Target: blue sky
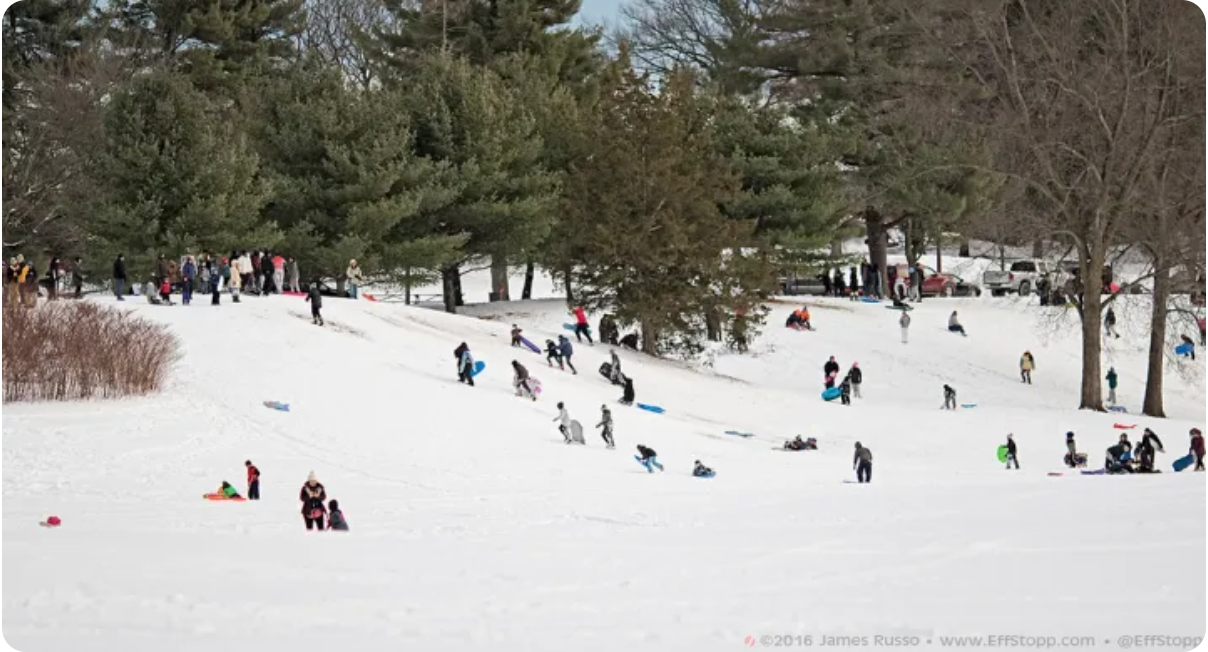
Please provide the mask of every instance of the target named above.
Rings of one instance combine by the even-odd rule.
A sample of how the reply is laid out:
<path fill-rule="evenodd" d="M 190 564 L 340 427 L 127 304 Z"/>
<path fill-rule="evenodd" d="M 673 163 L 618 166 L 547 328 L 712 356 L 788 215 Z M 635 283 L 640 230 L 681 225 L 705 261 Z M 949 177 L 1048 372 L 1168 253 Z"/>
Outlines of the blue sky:
<path fill-rule="evenodd" d="M 622 0 L 583 0 L 578 22 L 585 25 L 593 25 L 603 23 L 610 27 L 614 25 L 617 21 Z"/>

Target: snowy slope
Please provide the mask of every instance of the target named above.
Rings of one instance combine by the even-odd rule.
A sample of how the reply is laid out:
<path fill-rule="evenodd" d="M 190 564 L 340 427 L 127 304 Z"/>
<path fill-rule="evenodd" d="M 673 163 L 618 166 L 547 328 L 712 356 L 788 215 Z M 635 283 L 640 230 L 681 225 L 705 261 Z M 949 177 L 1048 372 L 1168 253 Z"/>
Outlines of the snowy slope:
<path fill-rule="evenodd" d="M 1139 632 L 1189 636 L 1204 635 L 1204 474 L 1116 477 L 1046 476 L 1060 467 L 1064 431 L 1074 429 L 1095 466 L 1116 434 L 1114 420 L 1153 426 L 1167 443 L 1164 468 L 1186 449 L 1186 430 L 1204 422 L 1203 374 L 1186 387 L 1171 376 L 1167 421 L 1076 412 L 1077 345 L 1071 335 L 1041 338 L 1033 316 L 1008 301 L 932 301 L 917 309 L 910 345 L 899 344 L 895 313 L 878 306 L 811 301 L 817 333 L 778 329 L 789 306 L 778 305 L 767 334 L 750 358 L 720 355 L 711 370 L 622 353 L 640 400 L 668 408 L 662 416 L 614 405 L 620 393 L 596 374 L 606 348 L 577 347 L 578 377 L 548 369 L 537 355 L 508 348 L 508 327 L 518 322 L 535 341 L 561 332 L 566 311 L 554 300 L 469 308 L 479 319 L 396 305 L 328 300 L 328 328 L 312 327 L 302 299 L 275 297 L 219 307 L 126 307 L 171 325 L 187 346 L 168 393 L 121 402 L 5 406 L 3 422 L 4 636 L 17 649 L 217 650 L 450 649 L 615 651 L 620 649 L 731 650 L 762 634 L 922 636 L 965 634 L 1114 635 Z M 296 493 L 312 468 L 346 510 L 352 534 L 304 532 Z M 850 409 L 820 402 L 821 364 L 831 354 L 865 369 L 867 398 Z M 199 500 L 224 479 L 243 486 L 243 460 L 251 458 L 264 473 L 261 503 L 223 504 Z M 1114 347 L 1123 403 L 1135 409 L 1144 375 L 1142 339 Z M 515 357 L 526 363 L 547 389 L 536 404 L 512 397 L 507 363 Z M 488 366 L 474 389 L 456 383 L 452 350 L 463 339 Z M 588 432 L 588 447 L 566 447 L 552 422 L 561 399 Z M 855 440 L 875 451 L 874 485 L 848 485 Z M 594 429 L 602 402 L 613 404 L 618 450 L 605 450 Z M 1004 472 L 993 454 L 1009 430 L 1019 442 L 1022 472 Z M 668 472 L 651 476 L 631 458 L 637 442 L 656 448 Z M 950 380 L 975 410 L 941 413 L 939 385 Z M 818 437 L 821 451 L 795 454 L 771 450 L 793 434 Z M 1014 364 L 1025 347 L 1037 356 L 1036 386 L 1020 386 Z M 958 306 L 972 337 L 962 341 L 942 329 L 950 306 Z M 711 481 L 689 477 L 694 458 L 719 471 Z M 36 526 L 49 513 L 64 518 L 59 530 Z M 264 408 L 264 399 L 291 403 L 288 414 Z M 729 428 L 757 433 L 751 440 L 724 435 Z"/>

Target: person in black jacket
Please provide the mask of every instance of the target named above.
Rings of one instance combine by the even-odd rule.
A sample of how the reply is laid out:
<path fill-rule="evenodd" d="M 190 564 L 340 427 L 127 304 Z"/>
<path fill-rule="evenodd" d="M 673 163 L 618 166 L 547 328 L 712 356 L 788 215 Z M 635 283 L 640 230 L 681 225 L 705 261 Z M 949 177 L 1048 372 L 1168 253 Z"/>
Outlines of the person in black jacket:
<path fill-rule="evenodd" d="M 1137 450 L 1139 461 L 1139 470 L 1144 473 L 1149 473 L 1154 472 L 1154 465 L 1156 452 L 1164 452 L 1164 448 L 1161 441 L 1153 431 L 1146 427 L 1141 443 L 1138 445 Z"/>
<path fill-rule="evenodd" d="M 944 400 L 944 405 L 943 409 L 948 410 L 954 410 L 957 408 L 956 397 L 956 390 L 947 384 L 943 384 Z"/>
<path fill-rule="evenodd" d="M 856 398 L 861 398 L 860 387 L 862 383 L 862 370 L 858 367 L 858 363 L 854 363 L 848 373 L 851 383 L 852 395 Z"/>
<path fill-rule="evenodd" d="M 635 394 L 633 385 L 633 381 L 631 377 L 625 376 L 624 379 L 624 386 L 623 395 L 620 401 L 621 404 L 626 405 L 633 405 L 635 398 Z"/>
<path fill-rule="evenodd" d="M 306 301 L 311 302 L 312 323 L 322 326 L 325 324 L 320 312 L 322 305 L 322 297 L 319 286 L 319 283 L 316 281 L 311 284 L 306 297 Z M 271 283 L 271 279 L 267 282 Z"/>
<path fill-rule="evenodd" d="M 852 386 L 850 374 L 849 374 L 840 382 L 840 390 L 841 404 L 850 406 L 851 402 L 851 388 Z"/>
<path fill-rule="evenodd" d="M 856 470 L 859 483 L 871 483 L 871 478 L 872 453 L 870 449 L 863 447 L 860 442 L 856 442 L 853 460 L 853 468 Z"/>
<path fill-rule="evenodd" d="M 84 275 L 82 258 L 77 256 L 73 261 L 72 270 L 72 284 L 75 299 L 81 299 L 83 294 L 82 288 L 84 279 Z"/>
<path fill-rule="evenodd" d="M 834 356 L 831 356 L 828 361 L 824 365 L 824 378 L 826 381 L 826 387 L 833 387 L 833 378 L 837 377 L 840 367 Z"/>
<path fill-rule="evenodd" d="M 127 280 L 127 274 L 125 262 L 123 254 L 118 254 L 113 266 L 113 274 L 112 272 L 114 293 L 118 301 L 124 301 L 123 293 L 125 284 Z"/>
<path fill-rule="evenodd" d="M 259 259 L 260 267 L 260 273 L 263 278 L 263 284 L 261 290 L 262 295 L 268 295 L 276 291 L 274 280 L 274 275 L 275 269 L 272 262 L 272 256 L 271 252 L 264 252 Z"/>
<path fill-rule="evenodd" d="M 324 502 L 327 498 L 324 486 L 318 482 L 316 475 L 312 470 L 300 491 L 300 500 L 302 504 L 301 512 L 304 517 L 307 530 L 315 529 L 321 533 L 324 529 L 324 519 L 326 512 L 326 506 Z"/>
<path fill-rule="evenodd" d="M 1015 469 L 1019 471 L 1019 465 L 1017 457 L 1017 447 L 1012 434 L 1008 434 L 1006 443 L 1007 449 L 1006 469 L 1011 469 L 1013 463 Z"/>

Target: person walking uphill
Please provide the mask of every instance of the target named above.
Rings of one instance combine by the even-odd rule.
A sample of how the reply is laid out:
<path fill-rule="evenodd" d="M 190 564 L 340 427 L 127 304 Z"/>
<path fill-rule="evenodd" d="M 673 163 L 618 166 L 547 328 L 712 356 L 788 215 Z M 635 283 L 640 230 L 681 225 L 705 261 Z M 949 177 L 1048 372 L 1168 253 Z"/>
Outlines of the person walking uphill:
<path fill-rule="evenodd" d="M 859 483 L 870 483 L 873 457 L 870 449 L 862 446 L 860 442 L 856 442 L 853 460 L 853 468 L 857 473 L 857 478 Z"/>
<path fill-rule="evenodd" d="M 279 294 L 284 291 L 285 283 L 285 270 L 286 262 L 285 258 L 276 253 L 271 260 L 273 268 L 273 280 L 275 292 Z"/>
<path fill-rule="evenodd" d="M 560 414 L 552 421 L 560 423 L 558 427 L 559 431 L 564 437 L 565 443 L 570 444 L 572 441 L 570 428 L 571 426 L 571 420 L 563 402 L 558 402 L 557 407 Z"/>
<path fill-rule="evenodd" d="M 1012 434 L 1008 433 L 1006 446 L 1007 448 L 1006 465 L 1006 469 L 1011 469 L 1013 463 L 1015 469 L 1019 471 L 1019 465 L 1017 455 L 1017 447 Z"/>
<path fill-rule="evenodd" d="M 537 398 L 529 383 L 530 376 L 528 370 L 518 360 L 513 360 L 512 365 L 514 372 L 514 378 L 513 383 L 517 396 L 527 397 L 536 402 Z"/>
<path fill-rule="evenodd" d="M 1020 366 L 1021 382 L 1028 384 L 1032 384 L 1031 373 L 1035 366 L 1034 359 L 1030 351 L 1025 351 L 1020 359 Z"/>
<path fill-rule="evenodd" d="M 322 326 L 324 325 L 324 321 L 321 315 L 322 301 L 322 297 L 318 281 L 312 283 L 307 293 L 305 300 L 311 304 L 312 323 Z"/>
<path fill-rule="evenodd" d="M 640 454 L 634 457 L 644 466 L 646 467 L 649 473 L 653 473 L 653 468 L 657 468 L 661 471 L 664 471 L 664 467 L 657 460 L 657 451 L 643 445 L 637 445 L 637 449 Z"/>
<path fill-rule="evenodd" d="M 903 310 L 899 319 L 899 324 L 901 331 L 901 342 L 905 345 L 908 341 L 908 331 L 911 321 L 910 316 Z"/>
<path fill-rule="evenodd" d="M 124 301 L 123 295 L 127 278 L 127 273 L 124 254 L 118 254 L 113 265 L 112 280 L 113 278 L 113 288 L 115 296 L 119 301 Z"/>
<path fill-rule="evenodd" d="M 615 447 L 613 436 L 613 421 L 611 413 L 607 405 L 602 405 L 601 410 L 601 422 L 595 427 L 602 428 L 602 437 L 606 444 L 607 448 L 611 449 Z"/>
<path fill-rule="evenodd" d="M 474 384 L 472 373 L 474 361 L 467 344 L 463 341 L 454 351 L 458 366 L 458 374 L 459 382 L 467 384 L 473 388 Z"/>
<path fill-rule="evenodd" d="M 302 508 L 301 512 L 304 517 L 307 530 L 315 529 L 321 533 L 324 529 L 324 518 L 327 510 L 324 502 L 327 498 L 324 486 L 318 482 L 316 475 L 312 470 L 301 489 L 299 498 L 302 503 Z"/>
<path fill-rule="evenodd" d="M 1205 443 L 1201 432 L 1198 428 L 1194 428 L 1189 431 L 1190 437 L 1190 447 L 1189 452 L 1195 457 L 1195 465 L 1193 470 L 1199 472 L 1205 471 L 1204 459 L 1205 455 Z"/>
<path fill-rule="evenodd" d="M 576 319 L 575 334 L 578 341 L 581 342 L 584 335 L 590 344 L 594 344 L 591 335 L 587 317 L 584 308 L 580 307 L 574 308 L 573 313 Z"/>
<path fill-rule="evenodd" d="M 358 290 L 363 281 L 363 274 L 355 259 L 351 259 L 345 273 L 349 284 L 349 297 L 353 299 L 358 299 Z"/>
<path fill-rule="evenodd" d="M 826 389 L 834 387 L 836 378 L 840 368 L 834 356 L 831 356 L 828 361 L 824 364 L 824 380 Z"/>
<path fill-rule="evenodd" d="M 1109 368 L 1106 378 L 1109 390 L 1108 399 L 1107 398 L 1109 404 L 1115 405 L 1117 401 L 1116 396 L 1116 391 L 1118 383 L 1118 376 L 1113 366 Z"/>
<path fill-rule="evenodd" d="M 573 350 L 573 346 L 569 340 L 565 335 L 559 335 L 559 350 L 566 366 L 570 368 L 572 374 L 577 375 L 577 371 L 572 362 Z"/>
<path fill-rule="evenodd" d="M 248 494 L 248 500 L 259 500 L 260 496 L 259 487 L 260 473 L 257 467 L 249 460 L 244 462 L 247 470 Z"/>

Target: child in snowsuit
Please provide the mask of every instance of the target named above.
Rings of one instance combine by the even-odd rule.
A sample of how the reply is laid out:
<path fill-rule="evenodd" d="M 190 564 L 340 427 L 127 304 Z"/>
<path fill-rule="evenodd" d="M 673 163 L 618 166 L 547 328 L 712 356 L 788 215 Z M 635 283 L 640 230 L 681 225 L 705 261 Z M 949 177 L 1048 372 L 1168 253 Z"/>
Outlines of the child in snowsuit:
<path fill-rule="evenodd" d="M 1008 434 L 1006 444 L 1007 448 L 1006 469 L 1011 469 L 1013 463 L 1016 470 L 1019 470 L 1019 464 L 1017 458 L 1017 447 L 1013 438 L 1013 434 Z"/>
<path fill-rule="evenodd" d="M 559 402 L 557 405 L 559 412 L 558 416 L 552 421 L 559 422 L 559 431 L 564 437 L 565 443 L 570 444 L 572 441 L 570 429 L 571 424 L 571 420 L 563 402 Z"/>
<path fill-rule="evenodd" d="M 572 372 L 572 374 L 577 375 L 577 371 L 572 362 L 573 350 L 573 346 L 565 335 L 559 335 L 559 347 L 561 355 L 567 367 L 569 367 Z"/>
<path fill-rule="evenodd" d="M 1030 351 L 1025 351 L 1021 357 L 1020 362 L 1020 367 L 1021 381 L 1027 384 L 1031 384 L 1031 373 L 1035 366 L 1034 359 Z"/>
<path fill-rule="evenodd" d="M 901 330 L 901 342 L 905 344 L 908 342 L 908 329 L 910 325 L 911 319 L 907 313 L 903 311 L 900 316 L 899 323 Z"/>
<path fill-rule="evenodd" d="M 657 460 L 657 453 L 652 449 L 638 444 L 637 449 L 640 455 L 634 457 L 646 467 L 649 473 L 653 473 L 653 468 L 657 467 L 661 472 L 665 469 Z"/>
<path fill-rule="evenodd" d="M 333 499 L 328 502 L 328 529 L 338 531 L 349 531 L 349 526 L 340 508 L 337 500 Z"/>
<path fill-rule="evenodd" d="M 1193 362 L 1196 359 L 1195 354 L 1195 345 L 1193 340 L 1188 335 L 1181 335 L 1181 340 L 1187 352 L 1185 355 L 1190 357 Z"/>
<path fill-rule="evenodd" d="M 956 397 L 956 390 L 948 385 L 946 383 L 943 387 L 944 393 L 944 410 L 954 410 L 957 408 Z"/>
<path fill-rule="evenodd" d="M 174 305 L 170 300 L 171 290 L 171 282 L 168 278 L 164 278 L 159 289 L 160 297 L 162 302 L 167 305 Z"/>
<path fill-rule="evenodd" d="M 851 405 L 851 388 L 852 386 L 850 374 L 843 379 L 840 385 L 841 394 L 840 392 L 841 403 L 844 405 Z"/>
<path fill-rule="evenodd" d="M 854 363 L 848 373 L 848 376 L 851 382 L 852 393 L 855 398 L 861 398 L 860 387 L 862 383 L 862 370 L 858 367 L 858 363 Z"/>
<path fill-rule="evenodd" d="M 832 355 L 824 365 L 824 376 L 826 380 L 826 387 L 830 388 L 834 386 L 834 380 L 837 376 L 840 366 Z"/>
<path fill-rule="evenodd" d="M 556 361 L 560 370 L 566 369 L 564 368 L 561 352 L 557 345 L 551 340 L 546 340 L 547 363 L 551 368 Z"/>
<path fill-rule="evenodd" d="M 624 405 L 632 405 L 635 399 L 635 395 L 632 378 L 628 377 L 624 377 L 624 389 L 622 398 L 620 399 L 620 403 Z"/>
<path fill-rule="evenodd" d="M 1116 329 L 1117 319 L 1113 309 L 1109 307 L 1106 312 L 1104 319 L 1105 334 L 1110 337 L 1120 338 Z"/>
<path fill-rule="evenodd" d="M 239 499 L 240 497 L 235 488 L 227 481 L 223 481 L 216 493 L 221 495 L 226 499 Z"/>
<path fill-rule="evenodd" d="M 307 294 L 306 299 L 311 305 L 312 323 L 323 326 L 324 322 L 321 315 L 322 299 L 318 282 L 312 282 Z"/>
<path fill-rule="evenodd" d="M 1065 464 L 1071 468 L 1077 468 L 1085 466 L 1086 462 L 1086 456 L 1078 453 L 1075 440 L 1075 434 L 1071 431 L 1066 433 L 1066 437 L 1067 453 L 1064 459 Z"/>
<path fill-rule="evenodd" d="M 248 496 L 248 500 L 260 500 L 259 485 L 260 473 L 257 467 L 253 465 L 251 461 L 247 459 L 245 466 L 247 470 Z"/>
<path fill-rule="evenodd" d="M 512 364 L 514 372 L 514 379 L 513 383 L 516 390 L 516 395 L 529 397 L 535 401 L 536 397 L 529 384 L 529 372 L 522 364 L 513 359 Z"/>
<path fill-rule="evenodd" d="M 860 442 L 856 442 L 853 460 L 853 469 L 856 470 L 859 483 L 871 483 L 871 478 L 872 453 L 870 449 L 863 447 Z"/>
<path fill-rule="evenodd" d="M 596 427 L 603 428 L 602 437 L 606 444 L 607 448 L 611 449 L 615 447 L 613 436 L 613 422 L 610 410 L 606 405 L 602 405 L 602 420 Z"/>
<path fill-rule="evenodd" d="M 318 481 L 314 472 L 312 471 L 301 489 L 299 498 L 302 503 L 302 510 L 307 530 L 315 529 L 321 533 L 324 529 L 324 518 L 327 510 L 324 502 L 326 498 L 325 487 Z"/>
<path fill-rule="evenodd" d="M 712 469 L 702 464 L 700 460 L 695 460 L 694 464 L 693 475 L 695 477 L 702 477 L 706 478 L 713 477 L 715 474 Z"/>
<path fill-rule="evenodd" d="M 1195 459 L 1195 465 L 1193 470 L 1200 472 L 1205 471 L 1204 459 L 1205 455 L 1205 445 L 1201 430 L 1194 428 L 1189 431 L 1191 444 L 1190 445 L 1189 453 L 1193 455 Z"/>
<path fill-rule="evenodd" d="M 458 361 L 458 377 L 460 383 L 465 383 L 472 387 L 474 386 L 472 374 L 474 363 L 473 359 L 467 344 L 463 342 L 455 350 L 455 356 Z"/>

